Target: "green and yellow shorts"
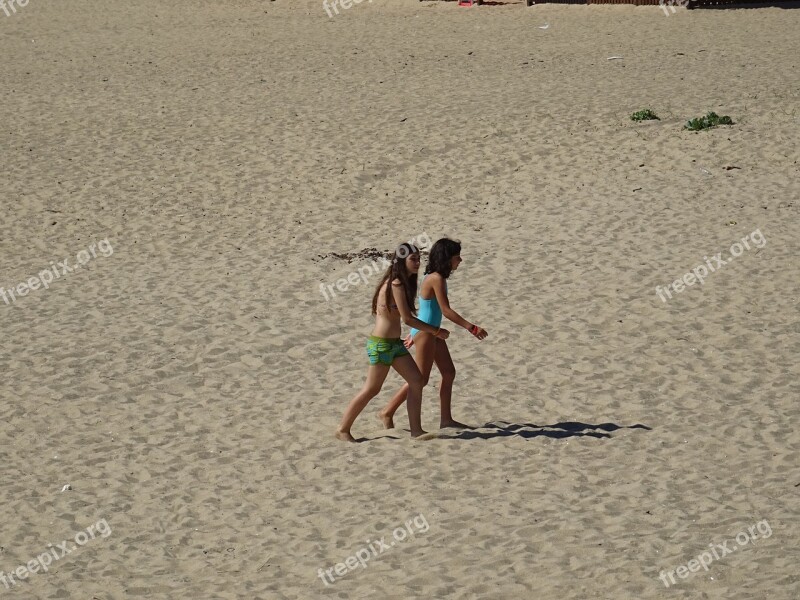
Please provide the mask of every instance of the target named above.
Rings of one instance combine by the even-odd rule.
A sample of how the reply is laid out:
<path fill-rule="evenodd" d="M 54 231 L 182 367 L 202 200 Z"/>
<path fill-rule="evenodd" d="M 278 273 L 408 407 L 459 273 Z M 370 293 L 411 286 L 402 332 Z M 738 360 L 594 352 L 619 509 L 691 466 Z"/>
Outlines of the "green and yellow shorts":
<path fill-rule="evenodd" d="M 400 338 L 383 338 L 374 336 L 370 336 L 367 341 L 366 349 L 369 359 L 371 365 L 382 364 L 390 367 L 395 358 L 410 354 Z"/>

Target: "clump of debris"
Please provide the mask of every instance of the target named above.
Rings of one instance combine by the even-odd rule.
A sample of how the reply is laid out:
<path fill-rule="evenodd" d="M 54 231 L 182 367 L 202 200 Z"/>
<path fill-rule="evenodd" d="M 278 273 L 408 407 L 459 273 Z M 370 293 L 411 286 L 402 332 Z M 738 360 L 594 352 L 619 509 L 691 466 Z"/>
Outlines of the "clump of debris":
<path fill-rule="evenodd" d="M 332 258 L 343 260 L 345 260 L 349 263 L 371 259 L 376 259 L 385 258 L 390 261 L 393 257 L 394 253 L 393 251 L 382 251 L 375 248 L 366 248 L 360 251 L 341 253 L 335 252 L 331 252 L 324 255 L 318 255 L 319 259 Z M 421 254 L 428 254 L 426 250 L 422 250 Z"/>

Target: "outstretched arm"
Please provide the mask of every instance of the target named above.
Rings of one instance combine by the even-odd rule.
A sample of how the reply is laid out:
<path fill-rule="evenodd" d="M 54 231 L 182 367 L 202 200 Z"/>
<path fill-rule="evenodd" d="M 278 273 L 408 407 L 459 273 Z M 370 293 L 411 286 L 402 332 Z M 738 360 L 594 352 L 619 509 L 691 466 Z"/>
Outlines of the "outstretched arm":
<path fill-rule="evenodd" d="M 485 330 L 471 323 L 462 317 L 450 306 L 444 279 L 439 275 L 432 280 L 432 287 L 437 301 L 442 311 L 444 317 L 469 331 L 479 339 L 484 339 L 488 334 Z"/>

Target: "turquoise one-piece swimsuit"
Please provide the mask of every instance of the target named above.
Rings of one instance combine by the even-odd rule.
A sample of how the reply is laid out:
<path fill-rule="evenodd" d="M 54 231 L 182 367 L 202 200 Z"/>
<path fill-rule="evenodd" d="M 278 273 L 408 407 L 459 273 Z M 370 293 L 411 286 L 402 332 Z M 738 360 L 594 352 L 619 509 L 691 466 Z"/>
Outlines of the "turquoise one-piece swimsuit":
<path fill-rule="evenodd" d="M 426 323 L 435 327 L 440 327 L 441 325 L 443 315 L 435 295 L 430 299 L 425 299 L 419 296 L 419 305 L 420 305 L 417 318 Z M 411 332 L 412 338 L 420 330 L 413 328 L 412 327 Z"/>

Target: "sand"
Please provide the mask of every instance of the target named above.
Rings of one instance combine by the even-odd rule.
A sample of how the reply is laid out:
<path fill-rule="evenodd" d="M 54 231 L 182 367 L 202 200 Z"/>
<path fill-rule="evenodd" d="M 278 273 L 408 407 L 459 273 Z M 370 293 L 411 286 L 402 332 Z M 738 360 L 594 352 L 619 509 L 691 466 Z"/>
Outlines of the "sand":
<path fill-rule="evenodd" d="M 114 250 L 6 305 L 0 298 L 1 571 L 8 573 L 105 518 L 110 529 L 1 593 L 24 599 L 591 598 L 613 599 L 702 598 L 794 600 L 800 596 L 798 299 L 800 295 L 798 11 L 775 8 L 685 11 L 666 17 L 658 7 L 497 4 L 468 10 L 449 2 L 365 1 L 329 18 L 318 1 L 31 1 L 8 18 L 0 11 L 3 176 L 0 180 L 0 286 L 8 289 L 104 240 Z M 490 332 L 482 343 L 454 327 L 449 345 L 457 368 L 453 415 L 478 429 L 411 442 L 405 408 L 397 414 L 397 430 L 383 431 L 376 415 L 402 380 L 394 373 L 352 429 L 361 444 L 343 445 L 332 434 L 348 401 L 364 381 L 373 274 L 326 301 L 319 289 L 369 264 L 322 255 L 386 249 L 420 234 L 461 239 L 464 263 L 449 283 L 452 306 Z M 655 292 L 758 229 L 765 240 L 665 302 Z M 764 534 L 666 588 L 658 577 L 764 521 L 772 534 Z M 682 131 L 683 122 L 711 110 L 732 117 L 736 125 L 698 133 Z M 423 398 L 423 426 L 438 431 L 437 373 Z M 367 546 L 370 560 L 339 576 L 335 567 Z M 662 120 L 637 124 L 628 115 L 651 107 Z M 393 540 L 393 531 L 411 521 L 407 540 Z"/>

